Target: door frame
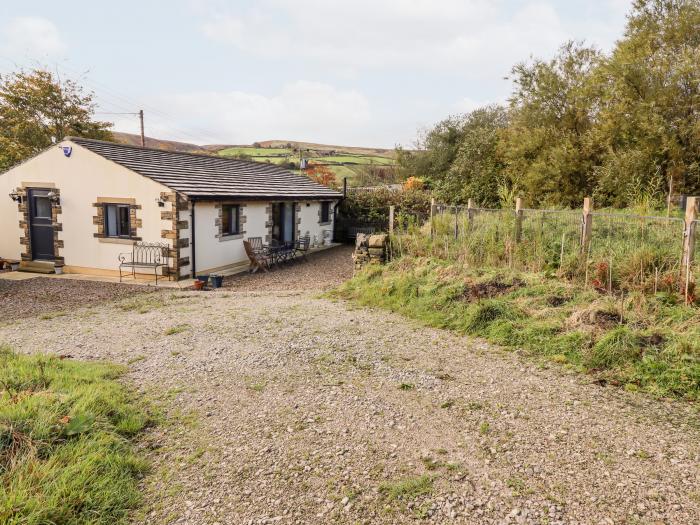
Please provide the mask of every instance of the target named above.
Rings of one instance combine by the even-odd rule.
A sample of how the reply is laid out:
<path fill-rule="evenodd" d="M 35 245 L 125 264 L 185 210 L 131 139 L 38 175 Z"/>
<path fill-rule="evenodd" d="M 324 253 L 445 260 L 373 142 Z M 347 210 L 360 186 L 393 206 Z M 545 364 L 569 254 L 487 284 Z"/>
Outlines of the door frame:
<path fill-rule="evenodd" d="M 28 229 L 29 233 L 30 251 L 32 260 L 47 260 L 53 261 L 56 257 L 56 252 L 54 228 L 55 221 L 54 219 L 53 204 L 47 196 L 52 190 L 51 188 L 45 188 L 33 187 L 27 189 L 27 200 L 29 225 Z M 39 259 L 37 253 L 36 244 L 38 240 L 35 235 L 32 235 L 33 227 L 40 226 L 50 228 L 51 237 L 50 242 L 51 249 L 49 253 L 42 254 L 42 257 Z M 42 219 L 48 220 L 48 224 L 43 224 L 39 225 L 35 220 L 35 197 L 42 197 L 47 198 L 49 204 L 50 216 Z"/>
<path fill-rule="evenodd" d="M 271 203 L 271 215 L 270 240 L 274 239 L 280 242 L 285 238 L 287 224 L 285 224 L 283 207 L 289 206 L 292 210 L 291 231 L 291 242 L 296 242 L 297 238 L 297 203 L 293 201 L 280 201 Z M 274 233 L 274 229 L 277 224 L 279 227 L 279 231 L 278 235 L 279 239 L 275 239 Z M 275 208 L 280 212 L 275 214 Z M 276 221 L 279 217 L 279 223 Z"/>

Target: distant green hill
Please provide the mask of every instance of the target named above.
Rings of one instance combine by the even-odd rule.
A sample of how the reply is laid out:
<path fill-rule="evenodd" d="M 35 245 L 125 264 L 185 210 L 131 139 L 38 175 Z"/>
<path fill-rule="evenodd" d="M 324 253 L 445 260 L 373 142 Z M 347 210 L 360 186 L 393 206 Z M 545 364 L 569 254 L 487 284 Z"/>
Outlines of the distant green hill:
<path fill-rule="evenodd" d="M 297 171 L 301 158 L 309 162 L 326 166 L 335 173 L 339 185 L 343 178 L 348 178 L 349 185 L 354 185 L 362 175 L 373 167 L 389 169 L 394 165 L 394 151 L 390 150 L 375 148 L 350 147 L 297 142 L 280 140 L 260 142 L 253 145 L 222 146 L 217 151 L 219 155 L 247 159 L 255 161 L 289 165 L 287 166 Z M 214 150 L 217 146 L 206 146 Z"/>
<path fill-rule="evenodd" d="M 373 167 L 389 171 L 395 163 L 393 150 L 378 148 L 343 146 L 280 140 L 257 142 L 252 145 L 200 145 L 175 141 L 163 140 L 146 137 L 146 146 L 171 151 L 201 153 L 246 159 L 254 161 L 287 165 L 291 169 L 298 171 L 300 158 L 310 162 L 327 166 L 336 176 L 337 182 L 341 184 L 343 178 L 348 178 L 349 185 L 356 185 Z M 113 132 L 115 142 L 140 146 L 140 135 L 118 132 Z"/>

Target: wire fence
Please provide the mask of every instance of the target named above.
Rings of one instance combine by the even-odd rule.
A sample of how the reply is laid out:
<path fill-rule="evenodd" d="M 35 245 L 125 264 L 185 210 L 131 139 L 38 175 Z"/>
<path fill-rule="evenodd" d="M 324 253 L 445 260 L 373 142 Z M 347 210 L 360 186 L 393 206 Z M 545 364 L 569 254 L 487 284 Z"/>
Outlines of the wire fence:
<path fill-rule="evenodd" d="M 577 258 L 580 251 L 582 227 L 583 223 L 581 213 L 570 210 L 544 210 L 524 209 L 522 213 L 521 226 L 521 234 L 517 249 L 516 265 L 522 268 L 532 271 L 557 270 L 567 267 L 572 258 Z"/>
<path fill-rule="evenodd" d="M 679 289 L 681 277 L 680 273 L 684 239 L 685 221 L 679 218 L 593 212 L 592 217 L 592 230 L 590 246 L 586 257 L 592 267 L 594 285 L 605 285 L 609 289 L 620 287 L 623 283 L 636 285 L 648 291 L 657 291 L 661 289 Z"/>
<path fill-rule="evenodd" d="M 395 219 L 392 246 L 394 254 L 428 255 L 458 261 L 470 266 L 506 267 L 533 272 L 556 272 L 571 279 L 579 279 L 592 286 L 610 291 L 634 288 L 650 292 L 682 290 L 686 280 L 691 294 L 694 289 L 693 282 L 700 277 L 700 221 L 694 221 L 690 233 L 696 241 L 687 274 L 683 276 L 683 256 L 686 227 L 684 219 L 675 217 L 647 216 L 598 211 L 585 215 L 581 210 L 493 209 L 438 205 L 433 208 L 432 218 L 401 214 Z"/>

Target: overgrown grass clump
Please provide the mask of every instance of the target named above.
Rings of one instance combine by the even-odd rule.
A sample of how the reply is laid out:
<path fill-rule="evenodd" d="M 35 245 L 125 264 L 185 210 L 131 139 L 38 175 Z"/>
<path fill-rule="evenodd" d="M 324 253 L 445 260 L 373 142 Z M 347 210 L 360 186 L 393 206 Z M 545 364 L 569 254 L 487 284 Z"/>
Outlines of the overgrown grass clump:
<path fill-rule="evenodd" d="M 78 524 L 105 524 L 126 523 L 129 510 L 140 504 L 138 482 L 148 465 L 133 452 L 131 439 L 149 423 L 149 418 L 143 408 L 122 385 L 115 381 L 122 371 L 115 366 L 79 362 L 44 356 L 22 356 L 0 346 L 0 523 L 11 525 Z"/>
<path fill-rule="evenodd" d="M 520 349 L 581 372 L 593 374 L 599 379 L 634 390 L 644 390 L 656 396 L 700 400 L 700 314 L 696 308 L 685 306 L 672 295 L 663 292 L 650 296 L 641 291 L 614 297 L 543 273 L 520 273 L 507 270 L 475 270 L 459 263 L 426 257 L 403 257 L 383 267 L 369 267 L 333 292 L 334 296 L 353 300 L 364 305 L 383 307 L 419 320 L 427 324 L 481 337 L 507 348 Z"/>
<path fill-rule="evenodd" d="M 430 476 L 424 475 L 422 476 L 405 478 L 394 482 L 389 481 L 382 483 L 379 487 L 379 492 L 391 501 L 409 501 L 421 496 L 426 495 L 431 493 L 433 489 L 433 482 Z"/>

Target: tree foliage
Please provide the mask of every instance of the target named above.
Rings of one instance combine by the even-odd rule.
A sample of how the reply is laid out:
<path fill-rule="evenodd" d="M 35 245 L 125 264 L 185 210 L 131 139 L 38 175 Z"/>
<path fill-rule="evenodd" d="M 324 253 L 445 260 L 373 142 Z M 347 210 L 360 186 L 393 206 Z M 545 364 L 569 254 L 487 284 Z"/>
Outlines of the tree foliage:
<path fill-rule="evenodd" d="M 389 207 L 393 205 L 397 213 L 404 213 L 410 215 L 426 216 L 430 213 L 431 197 L 429 193 L 420 189 L 405 189 L 401 191 L 397 191 L 386 188 L 383 188 L 371 191 L 350 191 L 347 196 L 340 204 L 340 211 L 343 217 L 351 219 L 359 219 L 367 221 L 388 221 Z"/>
<path fill-rule="evenodd" d="M 315 182 L 322 185 L 334 188 L 337 187 L 336 177 L 332 170 L 328 166 L 314 163 L 310 163 L 304 171 L 305 175 Z"/>
<path fill-rule="evenodd" d="M 635 0 L 623 35 L 609 55 L 578 42 L 566 42 L 552 60 L 533 60 L 515 65 L 512 71 L 513 91 L 507 108 L 492 106 L 441 121 L 425 135 L 418 151 L 397 151 L 402 176 L 423 176 L 441 200 L 460 204 L 471 198 L 488 205 L 499 203 L 499 194 L 514 189 L 532 205 L 580 205 L 584 196 L 593 195 L 599 204 L 621 206 L 633 204 L 640 200 L 660 199 L 672 177 L 676 193 L 700 193 L 700 0 Z"/>
<path fill-rule="evenodd" d="M 22 71 L 6 76 L 0 76 L 0 172 L 50 146 L 53 139 L 58 140 L 70 135 L 104 139 L 110 139 L 110 123 L 93 121 L 94 107 L 92 94 L 84 92 L 76 82 L 58 78 L 48 71 L 35 70 L 27 72 Z"/>

